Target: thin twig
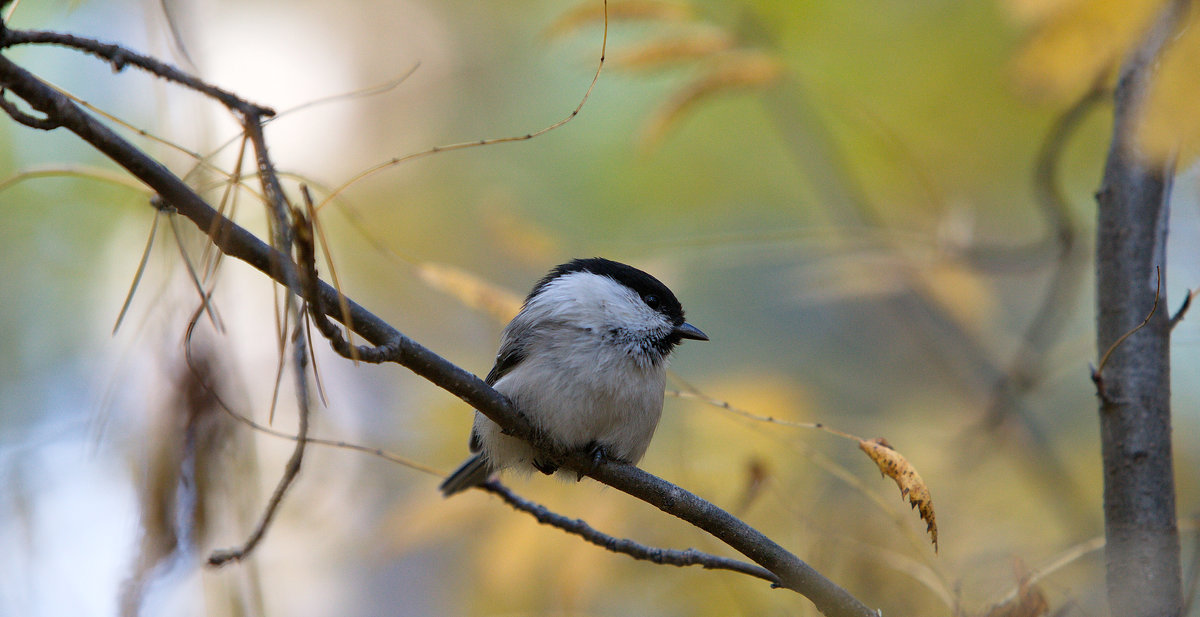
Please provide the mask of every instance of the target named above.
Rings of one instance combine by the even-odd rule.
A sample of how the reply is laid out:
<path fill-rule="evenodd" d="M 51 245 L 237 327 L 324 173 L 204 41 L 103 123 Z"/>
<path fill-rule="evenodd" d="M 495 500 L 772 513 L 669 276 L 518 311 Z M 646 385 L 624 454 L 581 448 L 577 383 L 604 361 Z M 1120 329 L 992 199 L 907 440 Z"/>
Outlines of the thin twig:
<path fill-rule="evenodd" d="M 134 276 L 124 302 L 120 310 L 112 331 L 113 336 L 117 333 L 132 303 L 133 298 L 143 275 L 149 260 L 150 254 L 155 238 L 160 219 L 161 211 L 156 211 L 153 220 L 150 232 L 147 239 L 146 245 Z"/>
<path fill-rule="evenodd" d="M 552 124 L 535 131 L 521 135 L 493 138 L 488 138 L 433 147 L 426 150 L 394 158 L 366 169 L 336 188 L 317 205 L 318 211 L 351 186 L 375 174 L 408 161 L 445 152 L 513 142 L 527 141 L 562 127 L 572 120 L 582 111 L 597 83 L 605 63 L 608 38 L 608 0 L 603 0 L 603 30 L 600 59 L 589 85 L 577 105 L 567 116 Z"/>
<path fill-rule="evenodd" d="M 649 561 L 657 564 L 672 565 L 682 567 L 699 565 L 706 569 L 717 569 L 730 570 L 763 579 L 777 586 L 780 580 L 777 576 L 761 567 L 744 562 L 702 552 L 694 549 L 676 550 L 650 547 L 628 539 L 617 538 L 599 531 L 580 519 L 571 519 L 551 511 L 544 506 L 522 498 L 497 481 L 491 480 L 477 487 L 482 490 L 498 496 L 516 510 L 530 514 L 540 523 L 552 526 L 579 537 L 588 542 L 613 552 L 625 554 L 635 559 Z"/>
<path fill-rule="evenodd" d="M 250 554 L 265 535 L 284 497 L 300 471 L 306 444 L 308 443 L 310 403 L 307 384 L 307 346 L 303 331 L 302 323 L 297 322 L 292 342 L 295 366 L 297 401 L 299 424 L 293 451 L 257 525 L 248 538 L 240 547 L 215 551 L 209 556 L 208 564 L 212 566 L 221 566 L 231 561 L 240 561 Z"/>
<path fill-rule="evenodd" d="M 1171 318 L 1169 322 L 1169 326 L 1172 330 L 1183 319 L 1190 307 L 1196 295 L 1200 294 L 1200 289 L 1195 290 L 1189 290 L 1182 304 L 1176 313 Z"/>
<path fill-rule="evenodd" d="M 317 279 L 315 259 L 315 237 L 314 230 L 316 223 L 312 216 L 312 202 L 306 186 L 301 185 L 301 190 L 306 206 L 305 212 L 293 207 L 291 215 L 296 248 L 296 260 L 300 273 L 300 291 L 306 295 L 302 296 L 306 305 L 312 298 L 319 303 L 319 295 L 315 290 L 315 286 L 305 284 L 305 279 Z M 313 367 L 313 374 L 323 406 L 328 404 L 323 384 L 317 369 L 317 359 L 314 346 L 309 345 L 309 358 Z M 311 320 L 302 315 L 297 318 L 303 320 L 306 340 L 311 341 Z"/>
<path fill-rule="evenodd" d="M 345 333 L 352 332 L 354 322 L 346 296 L 337 290 L 338 319 L 346 326 L 345 332 L 329 319 L 332 307 L 327 305 L 320 291 L 321 282 L 315 264 L 315 235 L 313 218 L 294 211 L 298 267 L 300 290 L 307 306 L 310 320 L 330 343 L 332 348 L 341 355 L 356 362 L 361 360 L 373 363 L 386 362 L 393 352 L 389 345 L 367 346 L 355 346 Z M 308 212 L 315 214 L 311 197 L 306 187 L 302 185 L 301 190 Z"/>
<path fill-rule="evenodd" d="M 1149 312 L 1143 321 L 1132 329 L 1127 331 L 1114 341 L 1102 356 L 1098 366 L 1093 371 L 1093 380 L 1098 380 L 1102 379 L 1102 373 L 1108 361 L 1117 348 L 1129 337 L 1147 325 L 1155 313 L 1159 302 L 1161 289 L 1161 270 L 1159 266 L 1155 266 L 1157 279 L 1156 288 L 1153 304 Z"/>
<path fill-rule="evenodd" d="M 281 276 L 275 278 L 281 281 L 287 290 L 282 296 L 282 306 L 277 305 L 276 319 L 279 353 L 278 372 L 271 404 L 272 418 L 282 377 L 287 340 L 285 334 L 293 321 L 299 324 L 300 317 L 296 310 L 295 299 L 301 295 L 300 286 L 290 262 L 294 240 L 294 230 L 292 225 L 291 208 L 269 155 L 262 127 L 264 117 L 256 110 L 249 110 L 244 115 L 242 124 L 244 133 L 253 150 L 271 231 L 271 241 L 277 257 L 272 265 Z"/>
<path fill-rule="evenodd" d="M 233 220 L 235 216 L 239 193 L 237 189 L 242 180 L 242 168 L 248 140 L 243 136 L 228 181 L 223 183 L 223 188 L 217 209 L 221 216 Z M 216 276 L 223 254 L 215 248 L 215 244 L 211 242 L 206 245 L 202 258 L 204 281 L 215 287 Z M 209 229 L 207 234 L 211 239 L 218 230 L 214 227 Z"/>
<path fill-rule="evenodd" d="M 399 75 L 379 84 L 348 92 L 339 93 L 303 102 L 289 108 L 280 111 L 269 120 L 273 122 L 288 115 L 334 102 L 378 95 L 385 93 L 397 87 L 414 74 L 420 68 L 420 62 L 416 61 L 409 69 Z"/>
<path fill-rule="evenodd" d="M 176 241 L 176 245 L 189 276 L 190 281 L 200 297 L 202 310 L 207 314 L 218 332 L 224 332 L 224 326 L 212 304 L 210 295 L 205 289 L 187 253 L 182 236 L 172 212 L 168 210 L 167 215 L 168 222 Z"/>
<path fill-rule="evenodd" d="M 303 221 L 293 215 L 268 153 L 262 129 L 262 109 L 243 109 L 243 128 L 253 148 L 259 175 L 272 225 L 272 237 L 278 258 L 274 260 L 275 267 L 283 276 L 283 281 L 289 292 L 285 294 L 282 310 L 282 328 L 286 329 L 288 322 L 292 323 L 291 347 L 299 421 L 299 427 L 295 446 L 258 525 L 240 548 L 216 551 L 210 555 L 208 563 L 213 566 L 220 566 L 230 561 L 240 561 L 253 550 L 264 535 L 284 496 L 300 471 L 307 438 L 311 401 L 308 384 L 309 348 L 306 332 L 307 321 L 302 318 L 295 299 L 301 294 L 300 283 L 294 275 L 288 277 L 287 272 L 295 272 L 294 268 L 282 269 L 286 262 L 281 256 L 291 255 L 296 233 L 292 225 L 300 226 Z M 311 232 L 306 239 L 307 246 L 301 250 L 312 251 Z M 280 354 L 280 367 L 282 371 L 284 354 Z M 276 380 L 276 391 L 281 380 Z"/>
<path fill-rule="evenodd" d="M 675 378 L 688 390 L 667 390 L 666 394 L 677 398 L 697 400 L 710 406 L 722 409 L 733 414 L 753 421 L 795 428 L 819 430 L 841 438 L 857 442 L 863 442 L 862 438 L 819 422 L 801 422 L 786 420 L 769 416 L 764 416 L 735 406 L 727 401 L 710 397 L 692 385 L 677 377 Z"/>
<path fill-rule="evenodd" d="M 224 412 L 236 421 L 259 433 L 295 442 L 299 440 L 299 436 L 258 423 L 246 415 L 239 412 L 226 402 L 216 387 L 208 382 L 200 368 L 194 365 L 190 353 L 190 333 L 185 339 L 185 358 L 195 380 Z M 422 472 L 433 477 L 440 478 L 445 476 L 444 471 L 433 468 L 413 460 L 382 449 L 340 440 L 309 436 L 304 440 L 310 444 L 354 451 L 366 454 Z"/>
<path fill-rule="evenodd" d="M 342 287 L 330 252 L 329 245 L 324 235 L 312 197 L 307 185 L 302 183 L 300 189 L 306 207 L 305 214 L 309 239 L 319 244 L 329 269 L 330 276 L 334 286 L 338 291 L 338 309 L 340 313 L 340 321 L 347 325 L 347 333 L 351 353 L 350 358 L 357 366 L 358 358 L 352 337 L 353 329 L 353 322 L 345 301 L 345 295 L 341 293 Z M 312 279 L 317 280 L 315 263 L 315 251 L 310 251 Z M 315 296 L 309 300 L 320 302 Z"/>
<path fill-rule="evenodd" d="M 196 77 L 151 57 L 134 52 L 120 45 L 104 43 L 93 39 L 59 32 L 31 30 L 4 30 L 0 43 L 0 48 L 29 44 L 56 45 L 83 51 L 109 62 L 115 72 L 121 71 L 127 66 L 135 66 L 161 78 L 174 82 L 201 93 L 220 102 L 228 108 L 241 113 L 250 113 L 265 116 L 274 115 L 274 111 L 267 107 L 249 102 L 232 93 L 207 83 Z"/>

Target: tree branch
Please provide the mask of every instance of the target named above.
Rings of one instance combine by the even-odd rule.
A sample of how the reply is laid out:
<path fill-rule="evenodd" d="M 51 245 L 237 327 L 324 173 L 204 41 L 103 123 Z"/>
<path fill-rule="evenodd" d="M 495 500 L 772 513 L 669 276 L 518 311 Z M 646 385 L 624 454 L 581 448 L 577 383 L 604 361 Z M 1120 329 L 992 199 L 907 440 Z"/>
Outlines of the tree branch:
<path fill-rule="evenodd" d="M 78 105 L 0 54 L 0 83 L 47 117 L 53 119 L 137 177 L 211 238 L 212 242 L 226 254 L 242 260 L 285 285 L 298 279 L 291 261 L 236 224 L 220 215 L 173 173 L 80 109 Z M 577 471 L 584 470 L 593 478 L 702 528 L 776 575 L 780 586 L 796 591 L 811 600 L 821 612 L 832 617 L 869 617 L 876 612 L 758 531 L 718 507 L 685 490 L 630 465 L 609 462 L 592 468 L 591 458 L 581 454 L 566 458 L 563 466 Z M 363 361 L 394 361 L 457 396 L 513 434 L 543 449 L 546 440 L 538 435 L 526 419 L 505 398 L 475 376 L 453 364 L 409 338 L 347 297 L 344 302 L 352 329 L 373 345 L 379 353 Z M 325 282 L 318 283 L 320 310 L 338 319 L 338 293 Z"/>
<path fill-rule="evenodd" d="M 1172 164 L 1146 158 L 1138 144 L 1137 128 L 1160 55 L 1173 38 L 1190 4 L 1185 0 L 1171 0 L 1122 66 L 1116 86 L 1112 140 L 1097 200 L 1099 204 L 1096 252 L 1097 350 L 1112 350 L 1106 354 L 1099 408 L 1103 460 L 1107 587 L 1112 615 L 1171 617 L 1181 614 L 1180 540 L 1177 531 L 1171 436 L 1170 383 L 1170 318 L 1165 311 L 1151 311 L 1158 301 L 1159 287 L 1166 288 L 1166 243 Z M 1133 330 L 1149 312 L 1143 327 Z"/>
<path fill-rule="evenodd" d="M 248 115 L 273 116 L 275 112 L 271 109 L 247 101 L 232 93 L 212 85 L 173 66 L 114 44 L 103 43 L 89 38 L 63 33 L 48 31 L 2 29 L 0 33 L 0 49 L 18 45 L 37 44 L 61 46 L 87 53 L 109 62 L 115 72 L 119 72 L 130 65 L 140 68 L 159 77 L 194 90 L 218 101 L 231 110 Z"/>
<path fill-rule="evenodd" d="M 52 130 L 59 127 L 58 123 L 51 118 L 40 118 L 27 114 L 21 110 L 4 96 L 4 90 L 0 88 L 0 108 L 5 112 L 14 120 L 27 127 L 39 130 Z"/>

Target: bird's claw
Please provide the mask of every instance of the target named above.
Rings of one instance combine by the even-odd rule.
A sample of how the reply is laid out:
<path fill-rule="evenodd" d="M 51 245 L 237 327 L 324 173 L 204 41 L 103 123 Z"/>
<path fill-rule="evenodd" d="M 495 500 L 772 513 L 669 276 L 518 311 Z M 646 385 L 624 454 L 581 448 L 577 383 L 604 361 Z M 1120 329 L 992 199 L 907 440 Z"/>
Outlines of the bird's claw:
<path fill-rule="evenodd" d="M 609 457 L 606 447 L 597 442 L 592 442 L 583 449 L 589 455 L 590 459 L 588 466 L 584 469 L 580 469 L 577 473 L 577 481 L 581 481 L 584 476 L 589 474 L 607 461 Z"/>
<path fill-rule="evenodd" d="M 552 475 L 557 472 L 559 465 L 553 462 L 539 460 L 535 459 L 532 463 L 535 469 L 546 475 Z"/>

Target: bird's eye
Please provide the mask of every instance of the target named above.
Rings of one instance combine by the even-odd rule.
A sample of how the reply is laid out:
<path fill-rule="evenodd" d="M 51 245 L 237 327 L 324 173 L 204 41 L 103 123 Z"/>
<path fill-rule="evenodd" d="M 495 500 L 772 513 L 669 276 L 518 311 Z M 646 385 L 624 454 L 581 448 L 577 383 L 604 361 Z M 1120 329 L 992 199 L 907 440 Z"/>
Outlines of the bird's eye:
<path fill-rule="evenodd" d="M 648 294 L 643 296 L 643 300 L 646 305 L 652 309 L 656 310 L 660 307 L 661 302 L 658 296 L 654 294 Z"/>

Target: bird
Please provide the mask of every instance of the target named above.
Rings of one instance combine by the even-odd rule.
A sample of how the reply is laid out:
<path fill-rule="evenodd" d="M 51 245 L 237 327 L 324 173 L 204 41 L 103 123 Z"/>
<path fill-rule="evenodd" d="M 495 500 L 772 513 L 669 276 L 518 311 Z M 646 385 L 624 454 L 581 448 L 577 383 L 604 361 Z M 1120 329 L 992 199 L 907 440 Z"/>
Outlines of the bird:
<path fill-rule="evenodd" d="M 650 274 L 620 262 L 598 257 L 575 259 L 554 267 L 532 287 L 519 312 L 502 331 L 499 350 L 485 382 L 507 397 L 560 454 L 584 451 L 597 463 L 608 460 L 636 464 L 645 454 L 661 417 L 664 402 L 666 370 L 671 352 L 684 340 L 709 341 L 708 335 L 685 321 L 683 307 L 668 287 Z M 442 482 L 439 489 L 447 497 L 487 482 L 495 473 L 505 469 L 553 474 L 559 469 L 554 454 L 539 453 L 528 442 L 505 433 L 497 424 L 477 410 L 469 441 L 471 456 Z"/>

